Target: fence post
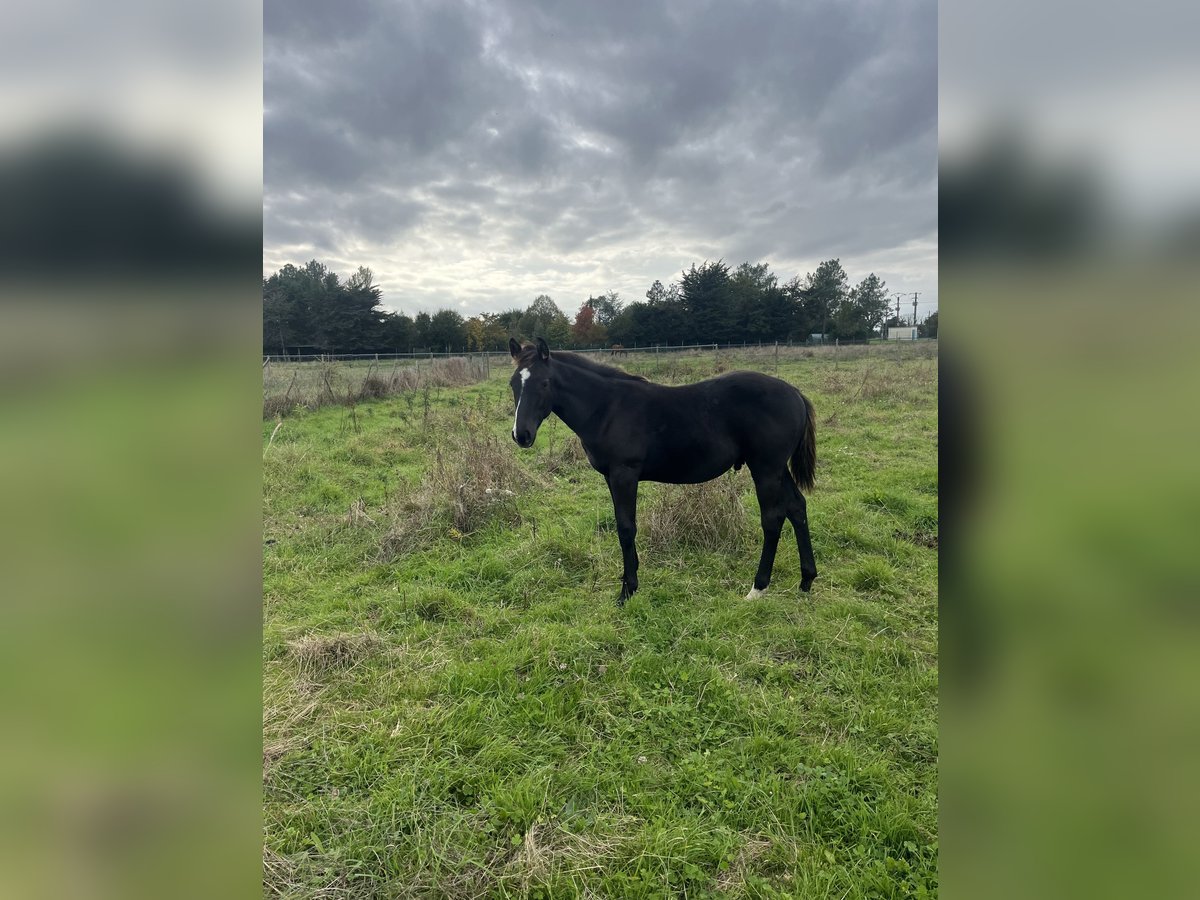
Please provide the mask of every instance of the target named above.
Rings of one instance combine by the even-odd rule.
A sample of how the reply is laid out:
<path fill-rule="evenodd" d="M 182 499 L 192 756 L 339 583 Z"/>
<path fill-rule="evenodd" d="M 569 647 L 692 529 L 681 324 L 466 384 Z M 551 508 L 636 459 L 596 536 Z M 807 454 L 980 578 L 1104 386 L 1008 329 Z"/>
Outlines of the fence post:
<path fill-rule="evenodd" d="M 839 343 L 840 339 L 835 338 L 835 372 L 838 368 L 839 364 Z"/>
<path fill-rule="evenodd" d="M 779 342 L 775 340 L 774 351 L 774 359 L 775 373 L 778 374 L 779 354 Z"/>

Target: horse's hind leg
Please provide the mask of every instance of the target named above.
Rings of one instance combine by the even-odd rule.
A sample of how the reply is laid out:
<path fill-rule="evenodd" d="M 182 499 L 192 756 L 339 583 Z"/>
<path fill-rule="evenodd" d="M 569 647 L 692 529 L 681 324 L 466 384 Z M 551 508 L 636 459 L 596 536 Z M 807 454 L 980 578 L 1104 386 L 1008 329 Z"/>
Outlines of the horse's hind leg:
<path fill-rule="evenodd" d="M 760 509 L 760 519 L 763 532 L 763 546 L 759 564 L 752 588 L 746 599 L 753 599 L 765 593 L 769 585 L 783 522 L 788 513 L 790 498 L 782 491 L 777 475 L 766 476 L 752 469 Z"/>
<path fill-rule="evenodd" d="M 806 500 L 788 473 L 785 472 L 783 478 L 785 490 L 788 496 L 787 517 L 791 521 L 796 535 L 801 567 L 802 578 L 800 587 L 802 591 L 808 592 L 817 574 L 807 517 L 807 507 Z"/>

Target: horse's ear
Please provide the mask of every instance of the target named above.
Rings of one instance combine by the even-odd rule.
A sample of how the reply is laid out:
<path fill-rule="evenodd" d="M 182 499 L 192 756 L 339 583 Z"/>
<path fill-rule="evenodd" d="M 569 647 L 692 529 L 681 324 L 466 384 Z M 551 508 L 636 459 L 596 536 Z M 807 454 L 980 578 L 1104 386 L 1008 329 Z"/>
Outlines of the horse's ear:
<path fill-rule="evenodd" d="M 537 350 L 539 358 L 544 362 L 548 362 L 550 358 L 550 351 L 546 341 L 540 337 L 537 340 Z"/>
<path fill-rule="evenodd" d="M 515 339 L 510 337 L 509 346 L 511 356 L 515 359 L 518 357 L 521 351 L 521 347 Z"/>

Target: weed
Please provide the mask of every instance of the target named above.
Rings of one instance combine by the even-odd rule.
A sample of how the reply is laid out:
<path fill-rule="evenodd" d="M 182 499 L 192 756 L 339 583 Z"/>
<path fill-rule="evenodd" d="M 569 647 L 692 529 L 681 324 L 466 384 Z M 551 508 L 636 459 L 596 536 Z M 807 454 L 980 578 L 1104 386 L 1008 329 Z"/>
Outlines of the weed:
<path fill-rule="evenodd" d="M 463 412 L 456 427 L 434 428 L 426 433 L 440 437 L 434 449 L 434 461 L 418 489 L 393 501 L 390 528 L 382 540 L 381 559 L 388 560 L 428 545 L 431 540 L 444 536 L 460 539 L 473 534 L 493 522 L 515 525 L 521 520 L 517 499 L 519 492 L 532 482 L 530 476 L 522 469 L 510 447 L 481 425 L 479 410 Z"/>
<path fill-rule="evenodd" d="M 297 408 L 316 410 L 329 405 L 353 405 L 359 402 L 422 392 L 427 409 L 430 389 L 444 387 L 460 387 L 477 382 L 485 376 L 486 368 L 477 361 L 458 356 L 434 361 L 422 369 L 419 363 L 396 363 L 388 374 L 379 373 L 376 363 L 369 363 L 365 376 L 358 376 L 363 371 L 357 364 L 324 359 L 310 363 L 277 364 L 264 370 L 263 419 L 292 415 Z M 278 392 L 284 378 L 288 378 L 286 390 Z"/>
<path fill-rule="evenodd" d="M 697 485 L 664 485 L 639 509 L 639 541 L 650 550 L 671 550 L 683 548 L 710 551 L 733 552 L 746 546 L 752 534 L 750 522 L 743 500 L 738 477 L 731 473 L 718 479 Z"/>
<path fill-rule="evenodd" d="M 378 646 L 380 642 L 377 636 L 369 633 L 360 634 L 308 635 L 288 642 L 290 656 L 297 664 L 301 673 L 308 677 L 318 677 L 338 669 L 345 669 L 355 664 Z"/>

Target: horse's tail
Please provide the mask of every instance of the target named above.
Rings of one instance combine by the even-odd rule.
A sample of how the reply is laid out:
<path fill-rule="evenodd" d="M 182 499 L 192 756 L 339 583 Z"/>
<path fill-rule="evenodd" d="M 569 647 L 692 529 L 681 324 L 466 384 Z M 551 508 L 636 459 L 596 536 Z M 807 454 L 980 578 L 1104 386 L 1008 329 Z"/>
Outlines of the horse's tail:
<path fill-rule="evenodd" d="M 801 393 L 805 409 L 805 424 L 802 436 L 791 457 L 790 466 L 793 479 L 799 488 L 810 492 L 814 487 L 816 459 L 815 430 L 815 415 L 811 401 Z"/>

